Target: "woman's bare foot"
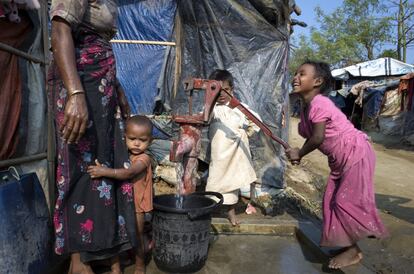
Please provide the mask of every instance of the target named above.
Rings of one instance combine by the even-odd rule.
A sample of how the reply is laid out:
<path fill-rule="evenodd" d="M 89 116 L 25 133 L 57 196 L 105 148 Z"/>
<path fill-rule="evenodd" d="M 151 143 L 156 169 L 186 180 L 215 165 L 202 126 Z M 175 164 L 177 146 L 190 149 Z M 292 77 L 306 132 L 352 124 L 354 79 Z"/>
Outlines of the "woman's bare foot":
<path fill-rule="evenodd" d="M 240 225 L 240 223 L 236 217 L 235 210 L 234 206 L 230 206 L 230 208 L 228 212 L 228 219 L 232 225 L 232 226 L 236 226 Z"/>
<path fill-rule="evenodd" d="M 115 256 L 115 257 L 111 259 L 111 272 L 109 273 L 114 274 L 122 274 L 121 268 L 120 265 L 119 257 L 117 256 Z"/>
<path fill-rule="evenodd" d="M 71 272 L 68 273 L 70 274 L 94 274 L 94 273 L 91 267 L 88 265 L 82 263 L 81 265 L 73 265 L 71 268 Z"/>
<path fill-rule="evenodd" d="M 111 269 L 111 270 L 110 274 L 122 274 L 122 272 L 120 268 L 118 269 Z"/>
<path fill-rule="evenodd" d="M 359 263 L 362 260 L 363 256 L 361 251 L 357 245 L 356 244 L 352 246 L 351 246 L 343 252 L 336 256 L 332 258 L 329 262 L 329 268 L 336 269 L 342 268 L 348 266 Z"/>
<path fill-rule="evenodd" d="M 95 274 L 90 266 L 90 265 L 83 263 L 80 259 L 80 254 L 78 253 L 73 253 L 71 256 L 71 261 L 69 270 L 68 274 Z"/>

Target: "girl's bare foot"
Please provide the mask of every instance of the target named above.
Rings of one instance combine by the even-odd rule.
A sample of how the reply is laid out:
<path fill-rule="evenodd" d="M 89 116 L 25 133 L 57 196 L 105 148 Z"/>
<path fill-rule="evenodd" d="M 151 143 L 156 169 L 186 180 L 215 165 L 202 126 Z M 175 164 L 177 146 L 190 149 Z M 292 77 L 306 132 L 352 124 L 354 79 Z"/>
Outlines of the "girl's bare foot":
<path fill-rule="evenodd" d="M 329 268 L 336 269 L 342 268 L 348 266 L 359 263 L 362 260 L 363 256 L 361 251 L 357 245 L 356 244 L 352 246 L 351 246 L 343 252 L 336 256 L 332 258 L 329 262 Z"/>
<path fill-rule="evenodd" d="M 240 223 L 236 217 L 235 210 L 234 206 L 231 206 L 228 212 L 228 219 L 232 225 L 232 226 L 236 226 L 240 225 Z"/>

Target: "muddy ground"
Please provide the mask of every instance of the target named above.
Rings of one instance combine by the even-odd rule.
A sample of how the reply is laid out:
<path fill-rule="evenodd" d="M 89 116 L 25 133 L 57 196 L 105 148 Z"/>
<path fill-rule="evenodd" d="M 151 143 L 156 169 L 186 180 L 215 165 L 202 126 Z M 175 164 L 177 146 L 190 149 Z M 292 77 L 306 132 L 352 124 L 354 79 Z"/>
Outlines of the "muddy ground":
<path fill-rule="evenodd" d="M 383 221 L 391 234 L 389 238 L 381 241 L 368 239 L 361 242 L 361 247 L 365 255 L 364 264 L 378 273 L 413 273 L 414 265 L 414 154 L 413 147 L 405 146 L 398 137 L 386 137 L 373 132 L 369 134 L 374 142 L 373 146 L 376 152 L 377 161 L 375 175 L 375 189 L 377 206 Z M 309 200 L 312 206 L 320 206 L 320 200 L 326 179 L 329 173 L 329 169 L 326 157 L 318 151 L 314 151 L 305 157 L 299 167 L 288 166 L 287 179 L 288 186 L 295 190 L 299 194 Z M 295 146 L 301 146 L 305 140 L 297 134 L 298 119 L 292 117 L 290 128 L 290 145 Z M 320 210 L 315 213 L 320 216 Z"/>

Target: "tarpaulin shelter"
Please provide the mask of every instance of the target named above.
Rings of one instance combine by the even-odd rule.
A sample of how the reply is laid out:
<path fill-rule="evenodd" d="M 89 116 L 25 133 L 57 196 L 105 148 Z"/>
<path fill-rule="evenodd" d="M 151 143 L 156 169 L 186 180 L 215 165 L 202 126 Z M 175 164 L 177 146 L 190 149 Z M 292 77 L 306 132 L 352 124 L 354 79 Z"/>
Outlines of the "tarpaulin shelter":
<path fill-rule="evenodd" d="M 332 75 L 335 79 L 347 80 L 352 78 L 369 77 L 394 76 L 403 75 L 414 71 L 414 66 L 400 61 L 389 57 L 380 58 L 360 63 L 343 68 L 335 69 L 331 71 Z"/>
<path fill-rule="evenodd" d="M 333 70 L 332 75 L 336 80 L 336 88 L 338 89 L 330 94 L 330 98 L 341 108 L 349 113 L 352 117 L 356 109 L 361 110 L 363 115 L 359 118 L 367 129 L 374 127 L 383 133 L 394 135 L 403 135 L 403 126 L 405 114 L 401 106 L 402 94 L 399 88 L 400 80 L 401 76 L 414 71 L 414 66 L 402 62 L 391 58 L 381 58 L 342 68 Z M 361 121 L 353 121 L 358 124 Z M 352 114 L 348 112 L 352 109 Z"/>
<path fill-rule="evenodd" d="M 228 69 L 235 77 L 235 91 L 239 99 L 256 111 L 269 126 L 275 135 L 287 138 L 288 73 L 287 68 L 289 51 L 290 13 L 294 5 L 294 1 L 282 0 L 176 0 L 153 0 L 145 1 L 119 0 L 119 29 L 113 45 L 117 62 L 117 75 L 126 92 L 134 113 L 146 114 L 161 113 L 184 113 L 188 106 L 182 86 L 182 80 L 188 77 L 206 78 L 215 68 Z M 283 188 L 284 156 L 279 145 L 260 133 L 251 143 L 251 150 L 259 181 L 263 184 L 279 188 Z M 201 101 L 196 102 L 201 108 Z"/>

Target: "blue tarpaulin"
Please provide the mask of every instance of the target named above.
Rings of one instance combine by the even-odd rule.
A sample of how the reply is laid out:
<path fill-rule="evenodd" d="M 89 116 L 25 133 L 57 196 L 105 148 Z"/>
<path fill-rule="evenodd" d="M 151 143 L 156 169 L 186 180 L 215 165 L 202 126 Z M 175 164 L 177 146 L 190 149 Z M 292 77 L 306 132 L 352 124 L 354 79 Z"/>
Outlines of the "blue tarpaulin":
<path fill-rule="evenodd" d="M 126 44 L 114 43 L 113 48 L 117 63 L 117 77 L 124 89 L 132 110 L 133 114 L 152 114 L 155 106 L 155 98 L 158 93 L 157 84 L 163 66 L 165 53 L 167 46 L 132 44 Z M 176 2 L 173 0 L 148 0 L 144 1 L 130 0 L 119 0 L 118 33 L 114 39 L 125 40 L 169 41 L 171 41 L 172 32 L 176 8 Z"/>
<path fill-rule="evenodd" d="M 343 96 L 336 92 L 335 94 L 329 94 L 328 98 L 331 99 L 338 108 L 341 109 L 345 108 L 346 106 L 345 98 Z"/>
<path fill-rule="evenodd" d="M 386 86 L 382 86 L 384 87 L 372 88 L 368 87 L 365 92 L 364 95 L 364 112 L 366 116 L 366 117 L 371 118 L 371 119 L 376 118 L 379 113 L 384 95 L 386 90 Z"/>
<path fill-rule="evenodd" d="M 0 218 L 2 221 L 0 232 L 0 264 L 2 267 L 0 273 L 27 274 L 34 274 L 47 273 L 47 269 L 52 251 L 52 235 L 50 227 L 51 222 L 45 196 L 37 176 L 35 173 L 20 175 L 16 172 L 4 171 L 0 171 Z"/>

